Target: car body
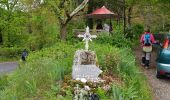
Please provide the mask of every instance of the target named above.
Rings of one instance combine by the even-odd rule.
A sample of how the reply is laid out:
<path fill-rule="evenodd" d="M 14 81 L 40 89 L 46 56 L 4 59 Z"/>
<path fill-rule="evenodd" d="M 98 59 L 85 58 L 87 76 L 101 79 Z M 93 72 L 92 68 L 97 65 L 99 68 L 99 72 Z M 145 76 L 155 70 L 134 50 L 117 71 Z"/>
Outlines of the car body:
<path fill-rule="evenodd" d="M 169 38 L 167 41 L 166 39 L 162 47 L 159 52 L 156 62 L 156 77 L 158 78 L 162 78 L 160 77 L 165 76 L 170 77 L 170 43 Z"/>

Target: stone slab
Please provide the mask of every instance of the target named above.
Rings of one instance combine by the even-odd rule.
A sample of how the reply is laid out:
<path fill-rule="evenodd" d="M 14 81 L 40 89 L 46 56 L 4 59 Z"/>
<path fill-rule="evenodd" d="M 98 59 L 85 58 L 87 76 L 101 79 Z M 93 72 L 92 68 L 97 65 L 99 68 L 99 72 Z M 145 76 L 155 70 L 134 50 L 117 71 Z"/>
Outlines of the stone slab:
<path fill-rule="evenodd" d="M 102 70 L 100 70 L 100 68 L 95 65 L 73 65 L 72 76 L 73 80 L 74 79 L 80 78 L 78 79 L 84 78 L 88 80 L 94 80 L 98 79 L 99 74 L 103 73 L 102 72 Z"/>

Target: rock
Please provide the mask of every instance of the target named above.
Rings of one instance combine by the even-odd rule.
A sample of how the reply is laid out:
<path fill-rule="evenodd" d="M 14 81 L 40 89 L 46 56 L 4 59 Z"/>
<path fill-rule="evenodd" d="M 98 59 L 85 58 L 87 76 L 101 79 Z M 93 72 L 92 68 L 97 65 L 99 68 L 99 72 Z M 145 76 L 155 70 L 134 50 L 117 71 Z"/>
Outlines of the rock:
<path fill-rule="evenodd" d="M 74 57 L 74 63 L 73 61 L 74 64 L 72 65 L 96 65 L 97 61 L 97 58 L 95 52 L 91 51 L 79 50 L 77 50 Z"/>

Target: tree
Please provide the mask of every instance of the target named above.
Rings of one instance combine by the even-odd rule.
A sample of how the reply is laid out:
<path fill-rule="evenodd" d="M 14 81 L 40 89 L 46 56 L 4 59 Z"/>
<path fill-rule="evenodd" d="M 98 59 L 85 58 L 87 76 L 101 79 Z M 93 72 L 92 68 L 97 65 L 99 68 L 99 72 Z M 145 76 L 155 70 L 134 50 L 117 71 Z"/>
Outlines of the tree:
<path fill-rule="evenodd" d="M 4 17 L 5 16 L 4 18 L 6 18 L 1 21 L 4 22 L 2 26 L 0 27 L 2 28 L 1 31 L 4 29 L 6 29 L 4 33 L 3 31 L 2 38 L 3 36 L 2 40 L 4 45 L 10 46 L 10 29 L 9 31 L 10 27 L 10 23 L 12 18 L 13 11 L 14 11 L 17 9 L 15 8 L 18 2 L 18 0 L 2 0 L 0 3 L 0 7 L 4 9 L 5 9 Z"/>
<path fill-rule="evenodd" d="M 74 16 L 78 13 L 85 7 L 89 0 L 84 0 L 78 7 L 74 9 L 73 0 L 44 0 L 44 4 L 45 2 L 54 12 L 60 23 L 60 38 L 61 40 L 65 40 L 67 35 L 67 31 L 66 31 L 68 23 L 71 21 Z"/>

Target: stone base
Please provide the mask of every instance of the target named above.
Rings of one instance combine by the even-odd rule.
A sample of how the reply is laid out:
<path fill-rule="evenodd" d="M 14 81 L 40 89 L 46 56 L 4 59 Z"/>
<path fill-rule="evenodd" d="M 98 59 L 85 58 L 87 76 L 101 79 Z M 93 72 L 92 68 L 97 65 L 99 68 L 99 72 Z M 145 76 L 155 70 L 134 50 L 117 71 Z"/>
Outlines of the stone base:
<path fill-rule="evenodd" d="M 97 64 L 97 58 L 95 52 L 91 51 L 79 50 L 77 50 L 74 57 L 74 63 L 72 69 L 72 78 L 76 80 L 79 80 L 84 79 L 88 81 L 95 82 L 99 82 L 97 81 L 102 80 L 97 76 L 102 73 L 102 69 L 101 71 L 100 68 L 96 66 Z"/>
<path fill-rule="evenodd" d="M 87 80 L 98 80 L 98 77 L 101 72 L 102 74 L 102 70 L 98 69 L 100 68 L 95 65 L 76 65 L 78 66 L 73 66 L 72 74 L 72 78 L 74 79 L 78 79 L 85 78 Z"/>
<path fill-rule="evenodd" d="M 97 61 L 97 59 L 96 55 L 94 51 L 89 51 L 81 50 L 77 50 L 74 56 L 74 65 L 96 65 Z"/>

